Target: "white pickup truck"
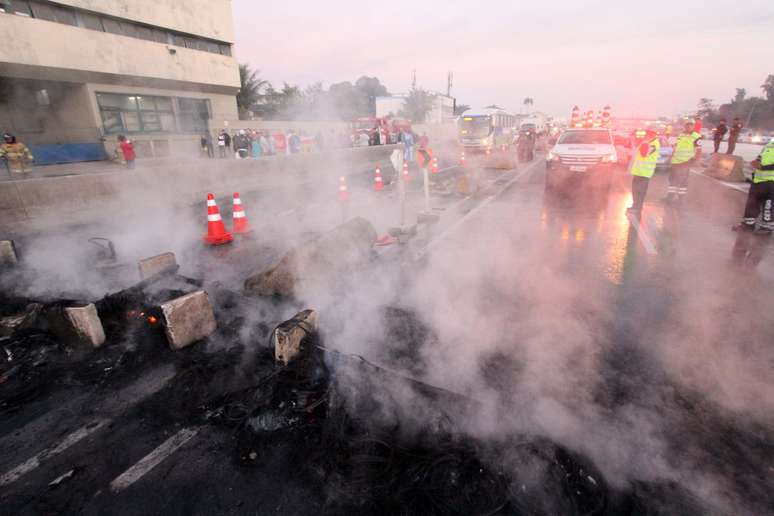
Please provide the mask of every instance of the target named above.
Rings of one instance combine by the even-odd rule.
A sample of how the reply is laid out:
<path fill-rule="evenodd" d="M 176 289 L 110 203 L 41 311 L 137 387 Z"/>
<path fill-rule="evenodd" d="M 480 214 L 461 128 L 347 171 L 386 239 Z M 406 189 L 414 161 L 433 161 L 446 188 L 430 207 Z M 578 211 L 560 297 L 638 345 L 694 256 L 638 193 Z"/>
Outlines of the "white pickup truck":
<path fill-rule="evenodd" d="M 546 156 L 546 190 L 553 190 L 560 189 L 568 184 L 589 183 L 595 188 L 604 189 L 609 188 L 615 167 L 618 163 L 618 156 L 610 129 L 602 127 L 593 128 L 573 128 L 565 130 L 559 137 L 556 143 Z"/>

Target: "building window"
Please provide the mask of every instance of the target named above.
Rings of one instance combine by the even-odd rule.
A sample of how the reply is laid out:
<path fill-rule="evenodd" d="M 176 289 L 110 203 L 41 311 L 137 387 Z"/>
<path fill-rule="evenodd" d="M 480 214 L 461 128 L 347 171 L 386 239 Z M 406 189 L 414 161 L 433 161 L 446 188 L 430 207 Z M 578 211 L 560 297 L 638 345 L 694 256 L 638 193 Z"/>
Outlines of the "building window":
<path fill-rule="evenodd" d="M 175 120 L 171 98 L 142 95 L 103 93 L 97 93 L 97 98 L 104 131 L 107 134 L 147 132 L 171 132 L 175 130 Z"/>
<path fill-rule="evenodd" d="M 178 98 L 178 111 L 180 126 L 180 130 L 184 132 L 201 132 L 208 130 L 208 121 L 210 117 L 209 99 Z"/>
<path fill-rule="evenodd" d="M 231 45 L 206 38 L 174 32 L 124 19 L 116 18 L 43 0 L 0 0 L 0 12 L 12 13 L 58 23 L 150 41 L 178 46 L 227 56 L 231 56 Z"/>

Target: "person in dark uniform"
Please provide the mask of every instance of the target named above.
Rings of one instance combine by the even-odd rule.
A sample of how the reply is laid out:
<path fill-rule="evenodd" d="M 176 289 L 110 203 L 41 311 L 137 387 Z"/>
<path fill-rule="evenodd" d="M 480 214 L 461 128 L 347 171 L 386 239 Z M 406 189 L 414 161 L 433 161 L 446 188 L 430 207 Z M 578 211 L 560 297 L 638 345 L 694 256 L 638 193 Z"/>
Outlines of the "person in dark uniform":
<path fill-rule="evenodd" d="M 732 125 L 729 132 L 728 144 L 728 148 L 726 154 L 731 155 L 734 153 L 735 147 L 739 137 L 741 131 L 743 126 L 739 118 L 734 118 Z"/>
<path fill-rule="evenodd" d="M 721 119 L 718 125 L 712 130 L 713 134 L 714 154 L 719 152 L 720 145 L 728 130 L 725 119 Z"/>

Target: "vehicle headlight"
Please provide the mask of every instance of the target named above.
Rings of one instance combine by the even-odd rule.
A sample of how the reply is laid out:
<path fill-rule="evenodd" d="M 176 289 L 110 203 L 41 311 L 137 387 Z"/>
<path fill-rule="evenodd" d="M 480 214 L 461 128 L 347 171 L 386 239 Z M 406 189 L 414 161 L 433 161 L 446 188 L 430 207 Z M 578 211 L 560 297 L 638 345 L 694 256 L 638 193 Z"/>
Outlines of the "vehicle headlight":
<path fill-rule="evenodd" d="M 757 135 L 756 135 L 752 137 L 752 142 L 755 143 L 760 143 L 762 139 L 761 136 Z"/>
<path fill-rule="evenodd" d="M 553 152 L 554 151 L 549 151 L 546 156 L 546 160 L 549 161 L 559 160 L 559 155 Z"/>
<path fill-rule="evenodd" d="M 603 163 L 615 163 L 618 161 L 617 154 L 614 152 L 607 155 L 603 155 L 601 159 L 602 164 Z"/>

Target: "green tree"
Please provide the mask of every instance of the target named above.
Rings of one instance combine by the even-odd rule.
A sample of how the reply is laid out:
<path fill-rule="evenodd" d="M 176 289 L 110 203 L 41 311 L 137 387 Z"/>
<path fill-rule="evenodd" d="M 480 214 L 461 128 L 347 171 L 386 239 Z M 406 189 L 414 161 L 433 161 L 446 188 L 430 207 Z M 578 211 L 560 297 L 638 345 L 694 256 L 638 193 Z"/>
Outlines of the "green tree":
<path fill-rule="evenodd" d="M 457 104 L 455 107 L 454 111 L 454 115 L 457 116 L 461 115 L 463 112 L 470 109 L 470 106 L 465 104 Z"/>
<path fill-rule="evenodd" d="M 712 99 L 706 98 L 701 98 L 698 103 L 698 108 L 696 113 L 696 117 L 702 120 L 707 123 L 711 123 L 714 116 L 715 116 L 716 112 Z"/>
<path fill-rule="evenodd" d="M 240 85 L 240 89 L 237 95 L 237 102 L 240 119 L 245 119 L 249 110 L 258 102 L 261 97 L 261 90 L 270 87 L 268 81 L 258 78 L 258 70 L 251 70 L 247 64 L 239 64 Z"/>
<path fill-rule="evenodd" d="M 431 111 L 435 95 L 427 91 L 420 88 L 412 88 L 405 100 L 404 106 L 400 113 L 401 117 L 407 118 L 416 123 L 424 123 L 429 112 Z"/>
<path fill-rule="evenodd" d="M 761 85 L 761 89 L 763 90 L 766 100 L 770 102 L 774 101 L 774 75 L 769 74 L 763 84 Z"/>
<path fill-rule="evenodd" d="M 736 93 L 732 103 L 742 103 L 745 99 L 747 93 L 745 88 L 736 88 Z"/>
<path fill-rule="evenodd" d="M 359 106 L 365 109 L 359 113 L 363 116 L 375 116 L 375 98 L 381 96 L 386 96 L 389 94 L 387 88 L 381 84 L 377 77 L 372 77 L 362 76 L 354 83 L 354 88 L 359 95 Z"/>
<path fill-rule="evenodd" d="M 525 107 L 530 106 L 534 106 L 534 99 L 530 97 L 527 97 L 523 100 L 523 104 Z"/>

